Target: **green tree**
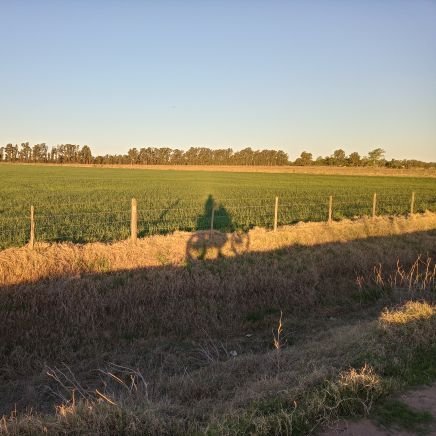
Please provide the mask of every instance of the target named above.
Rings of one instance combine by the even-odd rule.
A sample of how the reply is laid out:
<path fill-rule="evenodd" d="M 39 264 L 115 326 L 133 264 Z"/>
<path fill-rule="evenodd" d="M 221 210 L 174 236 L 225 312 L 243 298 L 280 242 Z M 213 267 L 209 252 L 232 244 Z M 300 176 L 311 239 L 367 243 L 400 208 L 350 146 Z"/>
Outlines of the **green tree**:
<path fill-rule="evenodd" d="M 89 146 L 88 145 L 84 145 L 80 151 L 79 153 L 79 157 L 80 163 L 88 164 L 92 162 L 93 159 L 91 150 Z"/>
<path fill-rule="evenodd" d="M 32 148 L 30 147 L 29 142 L 27 142 L 21 144 L 21 149 L 19 153 L 19 160 L 23 162 L 27 162 L 31 161 L 32 157 Z"/>
<path fill-rule="evenodd" d="M 313 162 L 313 154 L 305 151 L 303 151 L 300 156 L 300 157 L 296 159 L 295 164 L 295 165 L 299 165 L 304 166 L 311 165 Z"/>
<path fill-rule="evenodd" d="M 6 145 L 5 150 L 5 160 L 9 162 L 13 162 L 17 160 L 18 152 L 18 147 L 16 144 L 14 147 L 14 145 L 10 143 Z"/>
<path fill-rule="evenodd" d="M 359 166 L 361 163 L 361 158 L 359 154 L 360 153 L 354 152 L 350 154 L 348 158 L 349 165 L 354 166 Z"/>
<path fill-rule="evenodd" d="M 338 150 L 335 150 L 332 157 L 333 157 L 333 161 L 334 165 L 340 165 L 338 166 L 345 165 L 346 161 L 346 156 L 345 151 L 341 149 L 336 149 Z"/>
<path fill-rule="evenodd" d="M 129 163 L 134 164 L 138 162 L 139 153 L 137 149 L 136 148 L 133 148 L 129 149 L 127 154 L 129 161 Z"/>
<path fill-rule="evenodd" d="M 385 152 L 386 151 L 381 148 L 376 148 L 368 153 L 368 159 L 370 164 L 375 166 L 376 165 L 380 165 L 381 162 L 384 158 Z"/>
<path fill-rule="evenodd" d="M 172 150 L 170 158 L 170 163 L 173 164 L 179 165 L 184 163 L 184 153 L 182 150 L 178 149 L 173 149 L 175 150 Z"/>
<path fill-rule="evenodd" d="M 35 162 L 45 162 L 47 159 L 47 147 L 45 143 L 40 143 L 42 144 L 35 144 L 32 148 L 32 160 Z"/>
<path fill-rule="evenodd" d="M 289 156 L 284 151 L 278 150 L 276 153 L 276 160 L 275 164 L 278 165 L 282 166 L 290 164 L 289 163 Z"/>

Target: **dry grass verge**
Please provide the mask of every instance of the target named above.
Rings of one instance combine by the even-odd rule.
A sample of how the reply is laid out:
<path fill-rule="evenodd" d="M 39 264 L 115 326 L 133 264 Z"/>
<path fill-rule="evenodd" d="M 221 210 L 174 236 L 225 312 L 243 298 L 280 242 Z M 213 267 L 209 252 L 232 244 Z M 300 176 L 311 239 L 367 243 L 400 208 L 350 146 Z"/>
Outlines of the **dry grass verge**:
<path fill-rule="evenodd" d="M 275 434 L 305 434 L 314 432 L 342 417 L 370 415 L 375 403 L 380 399 L 407 385 L 408 381 L 401 375 L 406 371 L 413 371 L 424 363 L 431 364 L 436 356 L 434 344 L 436 327 L 436 307 L 423 303 L 413 303 L 390 310 L 390 315 L 410 313 L 409 331 L 415 331 L 417 336 L 409 336 L 407 354 L 398 349 L 405 344 L 402 329 L 386 333 L 386 316 L 360 325 L 335 328 L 328 334 L 319 334 L 312 340 L 306 338 L 306 343 L 282 349 L 282 366 L 279 373 L 274 372 L 276 351 L 246 355 L 204 367 L 186 376 L 172 377 L 164 383 L 166 400 L 158 401 L 143 394 L 107 391 L 103 394 L 77 401 L 73 398 L 57 407 L 55 414 L 45 415 L 32 414 L 4 417 L 0 425 L 0 434 L 33 434 L 37 433 L 60 434 L 208 434 L 212 435 Z M 433 312 L 432 318 L 416 316 L 423 312 L 427 314 L 430 307 Z M 230 390 L 229 383 L 233 384 L 232 395 L 223 395 L 223 391 Z M 220 387 L 214 383 L 216 379 L 225 386 Z M 395 371 L 389 366 L 394 359 Z M 244 379 L 236 382 L 236 374 Z"/>
<path fill-rule="evenodd" d="M 32 282 L 47 278 L 74 276 L 86 273 L 101 273 L 140 268 L 174 266 L 186 266 L 190 243 L 193 233 L 177 232 L 166 236 L 154 236 L 138 240 L 137 244 L 133 245 L 128 241 L 111 244 L 94 243 L 82 245 L 69 243 L 52 244 L 38 243 L 35 250 L 30 250 L 26 247 L 6 249 L 0 252 L 0 286 Z M 236 251 L 232 245 L 233 237 L 216 232 L 214 236 L 217 242 L 209 247 L 204 258 L 208 260 L 251 254 L 272 252 L 285 249 L 290 255 L 301 248 L 336 243 L 341 244 L 362 239 L 394 236 L 436 230 L 436 213 L 428 213 L 416 215 L 413 219 L 402 217 L 380 217 L 373 219 L 344 220 L 330 224 L 322 223 L 302 223 L 292 226 L 284 226 L 275 233 L 261 228 L 256 228 L 246 233 L 244 245 Z M 198 235 L 206 235 L 210 232 L 197 232 Z M 384 248 L 379 244 L 373 244 L 380 247 L 381 252 Z M 418 248 L 419 238 L 414 243 Z"/>
<path fill-rule="evenodd" d="M 249 233 L 249 250 L 235 254 L 228 239 L 222 249 L 208 252 L 203 261 L 186 260 L 187 244 L 191 235 L 182 233 L 139 241 L 136 247 L 126 243 L 75 246 L 71 244 L 39 245 L 36 250 L 10 249 L 0 253 L 0 356 L 0 403 L 5 416 L 0 422 L 0 434 L 306 434 L 343 416 L 359 416 L 370 413 L 378 399 L 406 385 L 436 379 L 436 328 L 434 259 L 436 255 L 436 214 L 426 214 L 413 219 L 385 218 L 326 224 L 302 224 L 274 233 L 256 229 Z M 274 348 L 273 332 L 283 311 L 280 347 Z"/>

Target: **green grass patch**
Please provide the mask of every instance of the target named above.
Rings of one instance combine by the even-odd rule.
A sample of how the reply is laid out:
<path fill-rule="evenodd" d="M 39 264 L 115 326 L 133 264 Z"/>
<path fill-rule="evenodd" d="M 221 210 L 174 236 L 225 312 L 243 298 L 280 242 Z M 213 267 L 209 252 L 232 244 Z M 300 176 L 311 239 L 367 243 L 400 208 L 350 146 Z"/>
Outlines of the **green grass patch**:
<path fill-rule="evenodd" d="M 393 429 L 404 430 L 418 434 L 425 434 L 428 426 L 433 422 L 434 418 L 429 412 L 414 410 L 404 403 L 398 400 L 391 399 L 384 402 L 377 406 L 373 415 L 378 424 L 391 430 Z"/>
<path fill-rule="evenodd" d="M 215 172 L 140 170 L 35 166 L 0 165 L 0 182 L 2 189 L 0 196 L 0 248 L 23 245 L 28 241 L 30 205 L 35 205 L 36 239 L 42 241 L 65 241 L 80 242 L 109 241 L 127 239 L 130 233 L 130 202 L 133 197 L 138 200 L 138 233 L 140 237 L 152 234 L 162 234 L 178 230 L 190 231 L 210 228 L 212 204 L 216 205 L 214 228 L 224 230 L 248 229 L 254 226 L 271 228 L 273 224 L 275 196 L 279 196 L 278 225 L 290 224 L 300 221 L 326 221 L 328 214 L 328 196 L 333 194 L 333 220 L 371 215 L 373 191 L 378 193 L 377 213 L 381 215 L 399 215 L 409 213 L 411 191 L 416 193 L 415 208 L 417 212 L 436 209 L 434 179 L 321 175 Z"/>
<path fill-rule="evenodd" d="M 428 384 L 436 380 L 436 344 L 429 347 L 420 347 L 406 360 L 396 359 L 396 361 L 386 362 L 384 372 L 384 376 L 400 379 L 405 386 L 413 386 L 425 384 Z M 409 351 L 404 349 L 403 353 L 407 353 Z"/>

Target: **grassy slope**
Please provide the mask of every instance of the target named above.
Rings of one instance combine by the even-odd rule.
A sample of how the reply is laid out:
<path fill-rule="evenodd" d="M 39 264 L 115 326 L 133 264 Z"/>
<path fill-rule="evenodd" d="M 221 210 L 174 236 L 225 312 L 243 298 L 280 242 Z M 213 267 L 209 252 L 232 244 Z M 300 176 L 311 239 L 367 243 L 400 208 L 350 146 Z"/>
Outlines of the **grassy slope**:
<path fill-rule="evenodd" d="M 0 399 L 5 414 L 17 406 L 19 417 L 5 418 L 0 425 L 0 432 L 39 432 L 48 427 L 50 433 L 79 432 L 110 434 L 208 432 L 212 434 L 266 434 L 307 433 L 340 416 L 361 415 L 370 411 L 375 401 L 406 385 L 434 380 L 435 339 L 434 280 L 426 284 L 427 291 L 419 290 L 427 267 L 424 263 L 407 275 L 417 256 L 436 256 L 436 217 L 432 213 L 412 219 L 397 218 L 323 224 L 303 224 L 274 233 L 257 230 L 249 232 L 249 250 L 235 254 L 230 239 L 206 252 L 205 261 L 186 261 L 190 235 L 184 233 L 142 240 L 134 247 L 125 242 L 112 245 L 39 245 L 34 252 L 24 248 L 0 252 L 1 293 L 0 352 L 2 356 Z M 279 351 L 272 346 L 273 331 L 283 311 L 282 346 Z M 22 414 L 28 406 L 46 415 Z M 383 313 L 383 306 L 404 305 Z M 404 304 L 418 298 L 426 304 Z M 389 277 L 398 280 L 393 291 Z M 411 278 L 412 290 L 402 276 Z M 406 270 L 397 270 L 397 259 Z M 53 415 L 53 404 L 62 404 Z"/>

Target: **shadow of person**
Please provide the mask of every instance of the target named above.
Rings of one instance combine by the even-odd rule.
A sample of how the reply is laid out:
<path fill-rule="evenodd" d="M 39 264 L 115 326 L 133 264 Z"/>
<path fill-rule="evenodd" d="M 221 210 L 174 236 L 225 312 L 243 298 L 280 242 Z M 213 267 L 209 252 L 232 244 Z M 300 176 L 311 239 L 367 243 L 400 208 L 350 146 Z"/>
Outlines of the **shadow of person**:
<path fill-rule="evenodd" d="M 203 213 L 197 217 L 195 231 L 188 241 L 186 249 L 186 258 L 191 261 L 205 259 L 207 255 L 215 253 L 217 257 L 223 256 L 222 250 L 229 239 L 230 241 L 230 247 L 234 254 L 240 254 L 248 250 L 249 244 L 248 232 L 236 231 L 230 214 L 223 205 L 218 205 L 211 194 L 209 195 L 205 203 Z M 228 234 L 234 232 L 229 236 Z"/>

